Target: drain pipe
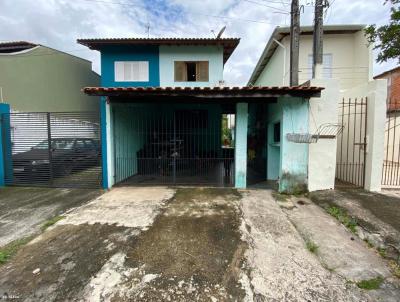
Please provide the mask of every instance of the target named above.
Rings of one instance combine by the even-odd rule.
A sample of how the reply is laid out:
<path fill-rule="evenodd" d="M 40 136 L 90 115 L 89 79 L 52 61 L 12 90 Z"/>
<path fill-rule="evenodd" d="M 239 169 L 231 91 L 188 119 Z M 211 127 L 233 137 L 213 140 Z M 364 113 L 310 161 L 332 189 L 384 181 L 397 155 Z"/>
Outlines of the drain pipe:
<path fill-rule="evenodd" d="M 276 43 L 277 43 L 278 46 L 282 48 L 284 52 L 283 65 L 283 74 L 282 85 L 285 86 L 286 67 L 286 57 L 287 49 L 282 43 L 275 39 L 272 40 Z"/>

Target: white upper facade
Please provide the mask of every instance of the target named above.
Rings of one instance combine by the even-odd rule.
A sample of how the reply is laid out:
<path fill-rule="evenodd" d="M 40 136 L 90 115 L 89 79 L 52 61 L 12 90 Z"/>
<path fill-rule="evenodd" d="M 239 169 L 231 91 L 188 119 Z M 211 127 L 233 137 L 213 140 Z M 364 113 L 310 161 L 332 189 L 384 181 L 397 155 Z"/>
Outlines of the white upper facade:
<path fill-rule="evenodd" d="M 373 63 L 372 48 L 368 43 L 363 31 L 364 25 L 342 25 L 334 26 L 324 26 L 323 47 L 324 60 L 323 65 L 323 77 L 327 79 L 338 79 L 342 91 L 349 89 L 372 80 L 373 71 L 372 68 Z M 249 85 L 262 86 L 274 86 L 289 85 L 290 57 L 290 33 L 289 28 L 283 28 L 277 27 L 270 39 L 249 81 Z M 301 27 L 299 58 L 299 85 L 311 79 L 312 75 L 312 49 L 313 42 L 312 27 Z"/>

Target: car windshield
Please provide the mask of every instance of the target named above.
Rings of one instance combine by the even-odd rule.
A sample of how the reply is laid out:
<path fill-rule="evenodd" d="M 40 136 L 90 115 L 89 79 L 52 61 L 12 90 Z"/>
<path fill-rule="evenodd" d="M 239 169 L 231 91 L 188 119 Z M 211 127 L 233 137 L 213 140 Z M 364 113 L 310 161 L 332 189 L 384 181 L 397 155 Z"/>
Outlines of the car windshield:
<path fill-rule="evenodd" d="M 52 141 L 52 148 L 55 149 L 69 150 L 73 148 L 74 142 L 73 140 L 69 139 L 58 139 Z M 37 149 L 48 149 L 48 142 L 49 141 L 45 140 L 32 148 Z"/>

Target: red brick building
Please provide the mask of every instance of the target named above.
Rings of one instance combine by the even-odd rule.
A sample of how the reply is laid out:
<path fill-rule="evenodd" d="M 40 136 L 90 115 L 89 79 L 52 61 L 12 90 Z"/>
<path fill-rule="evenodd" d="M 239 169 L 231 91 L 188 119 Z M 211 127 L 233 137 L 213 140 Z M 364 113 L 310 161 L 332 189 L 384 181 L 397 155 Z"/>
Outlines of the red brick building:
<path fill-rule="evenodd" d="M 387 79 L 388 81 L 388 111 L 396 110 L 400 110 L 400 66 L 399 66 L 395 68 L 387 71 L 374 77 L 374 79 Z"/>

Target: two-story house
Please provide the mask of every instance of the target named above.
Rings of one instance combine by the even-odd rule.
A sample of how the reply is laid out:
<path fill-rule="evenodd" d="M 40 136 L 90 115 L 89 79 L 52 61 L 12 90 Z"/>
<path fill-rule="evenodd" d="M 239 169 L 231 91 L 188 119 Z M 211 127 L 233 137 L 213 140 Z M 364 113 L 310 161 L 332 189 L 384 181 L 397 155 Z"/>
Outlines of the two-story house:
<path fill-rule="evenodd" d="M 319 97 L 321 89 L 316 87 L 224 87 L 223 67 L 240 41 L 235 38 L 117 38 L 111 39 L 79 39 L 78 43 L 101 52 L 101 87 L 84 87 L 83 92 L 89 95 L 102 97 L 101 108 L 103 187 L 109 188 L 116 184 L 179 184 L 245 187 L 256 180 L 265 181 L 269 174 L 280 179 L 280 190 L 284 191 L 307 186 L 307 146 L 286 141 L 286 133 L 295 131 L 307 133 L 308 121 L 296 118 L 308 110 L 306 105 L 309 97 Z M 273 153 L 267 161 L 267 149 L 269 145 L 273 146 Z"/>
<path fill-rule="evenodd" d="M 365 25 L 325 25 L 323 40 L 324 45 L 323 56 L 323 77 L 327 79 L 338 79 L 342 91 L 347 90 L 365 83 L 372 80 L 373 70 L 373 63 L 372 46 L 370 46 L 365 36 L 364 31 Z M 276 27 L 265 47 L 255 68 L 247 84 L 255 86 L 276 85 L 289 85 L 290 57 L 290 27 Z M 313 26 L 301 26 L 299 53 L 299 84 L 304 83 L 312 78 Z"/>

